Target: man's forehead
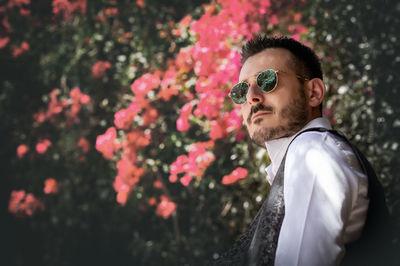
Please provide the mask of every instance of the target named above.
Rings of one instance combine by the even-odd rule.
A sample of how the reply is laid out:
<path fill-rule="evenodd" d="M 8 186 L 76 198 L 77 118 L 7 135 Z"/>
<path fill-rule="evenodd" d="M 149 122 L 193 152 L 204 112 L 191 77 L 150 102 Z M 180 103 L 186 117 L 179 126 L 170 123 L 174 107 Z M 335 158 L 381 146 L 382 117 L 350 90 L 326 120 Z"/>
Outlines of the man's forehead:
<path fill-rule="evenodd" d="M 239 80 L 247 79 L 256 74 L 266 69 L 270 69 L 287 71 L 289 62 L 292 59 L 290 51 L 283 48 L 269 48 L 258 53 L 248 58 L 243 65 L 240 72 Z"/>

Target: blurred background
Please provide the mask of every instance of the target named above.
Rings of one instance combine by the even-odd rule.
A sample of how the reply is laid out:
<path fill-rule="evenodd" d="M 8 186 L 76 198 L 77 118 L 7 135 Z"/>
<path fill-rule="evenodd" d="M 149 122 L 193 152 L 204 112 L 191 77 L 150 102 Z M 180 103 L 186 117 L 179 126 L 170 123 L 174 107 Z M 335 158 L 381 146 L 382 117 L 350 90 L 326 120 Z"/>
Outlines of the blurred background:
<path fill-rule="evenodd" d="M 399 101 L 400 67 L 400 2 L 393 0 L 350 1 L 340 0 L 291 1 L 247 0 L 188 1 L 136 0 L 1 0 L 0 5 L 0 95 L 1 237 L 2 265 L 204 265 L 205 261 L 215 259 L 240 236 L 256 213 L 268 191 L 264 168 L 270 163 L 266 151 L 250 142 L 242 125 L 240 114 L 227 95 L 232 84 L 237 82 L 240 65 L 240 46 L 257 32 L 290 36 L 305 43 L 316 51 L 322 62 L 328 93 L 324 106 L 324 116 L 366 154 L 376 170 L 385 190 L 388 205 L 398 227 L 400 214 L 400 117 Z M 393 243 L 398 244 L 399 236 L 394 234 Z"/>

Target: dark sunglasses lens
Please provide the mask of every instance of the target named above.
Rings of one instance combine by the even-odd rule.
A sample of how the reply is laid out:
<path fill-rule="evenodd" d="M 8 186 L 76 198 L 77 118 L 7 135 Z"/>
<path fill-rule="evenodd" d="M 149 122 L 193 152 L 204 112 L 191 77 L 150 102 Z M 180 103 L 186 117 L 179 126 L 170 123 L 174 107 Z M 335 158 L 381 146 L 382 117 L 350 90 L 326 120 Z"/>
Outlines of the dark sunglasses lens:
<path fill-rule="evenodd" d="M 231 90 L 231 97 L 233 101 L 237 104 L 241 104 L 245 102 L 246 101 L 246 97 L 248 90 L 248 86 L 246 83 L 242 82 L 234 86 Z"/>
<path fill-rule="evenodd" d="M 277 76 L 275 71 L 270 69 L 268 70 L 266 70 L 260 73 L 257 78 L 257 84 L 264 92 L 268 92 L 272 91 L 275 87 L 277 82 Z"/>

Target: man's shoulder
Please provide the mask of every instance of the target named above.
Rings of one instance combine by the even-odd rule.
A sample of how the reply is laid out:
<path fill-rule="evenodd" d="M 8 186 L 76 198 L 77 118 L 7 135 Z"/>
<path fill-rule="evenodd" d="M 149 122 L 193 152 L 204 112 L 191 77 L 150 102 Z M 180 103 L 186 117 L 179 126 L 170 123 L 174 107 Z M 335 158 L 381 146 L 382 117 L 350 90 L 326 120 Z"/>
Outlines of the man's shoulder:
<path fill-rule="evenodd" d="M 301 159 L 311 154 L 320 156 L 324 157 L 339 156 L 346 156 L 353 155 L 353 151 L 349 144 L 342 138 L 328 131 L 309 131 L 305 132 L 299 133 L 288 147 L 288 157 L 292 154 L 296 154 L 295 158 Z"/>

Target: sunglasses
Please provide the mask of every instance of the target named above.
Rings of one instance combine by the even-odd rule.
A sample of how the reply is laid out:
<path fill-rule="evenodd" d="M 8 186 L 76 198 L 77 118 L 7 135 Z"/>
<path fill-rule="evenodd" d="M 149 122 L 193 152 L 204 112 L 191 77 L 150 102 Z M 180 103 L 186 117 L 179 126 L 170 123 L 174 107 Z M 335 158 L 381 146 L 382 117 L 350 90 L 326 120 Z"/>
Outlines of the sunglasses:
<path fill-rule="evenodd" d="M 273 91 L 277 87 L 278 81 L 278 73 L 280 72 L 296 76 L 298 78 L 305 81 L 310 80 L 303 77 L 295 74 L 284 72 L 286 71 L 278 70 L 268 69 L 261 72 L 257 75 L 256 81 L 257 85 L 262 91 L 267 93 Z M 238 104 L 242 104 L 246 102 L 246 98 L 249 88 L 249 83 L 244 81 L 237 84 L 231 88 L 229 95 L 232 99 L 234 103 Z"/>

